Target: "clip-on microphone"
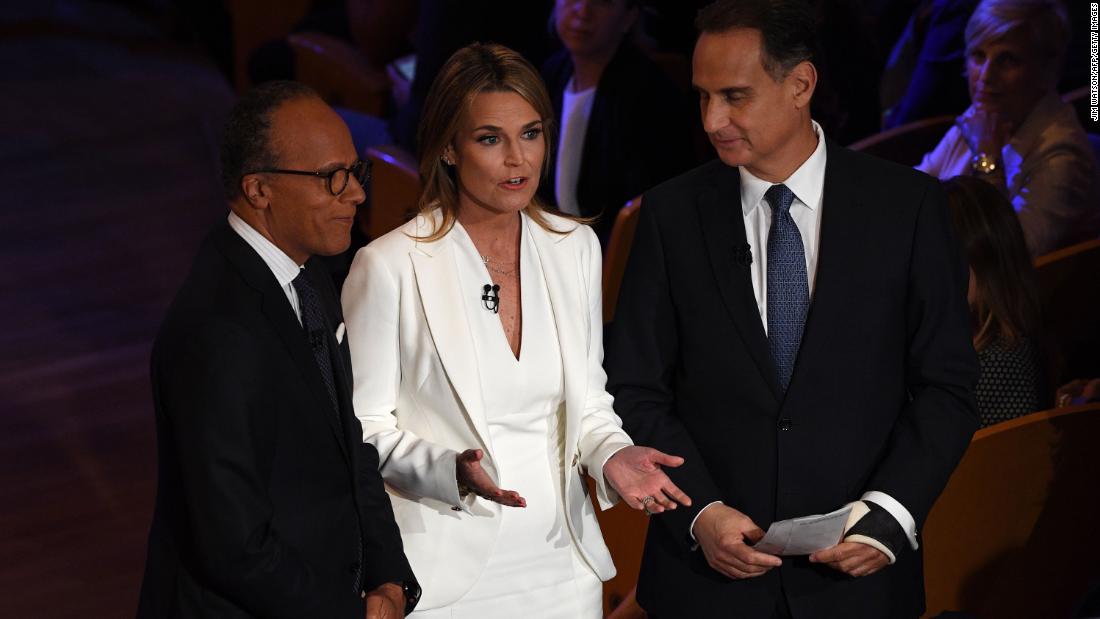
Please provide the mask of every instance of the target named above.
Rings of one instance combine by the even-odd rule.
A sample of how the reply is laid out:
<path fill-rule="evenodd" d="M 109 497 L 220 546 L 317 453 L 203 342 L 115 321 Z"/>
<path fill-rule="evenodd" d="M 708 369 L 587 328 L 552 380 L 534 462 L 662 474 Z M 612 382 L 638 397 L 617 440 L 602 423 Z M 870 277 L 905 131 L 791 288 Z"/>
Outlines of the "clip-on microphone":
<path fill-rule="evenodd" d="M 482 289 L 483 291 L 482 299 L 484 307 L 495 314 L 499 312 L 499 294 L 500 286 L 497 284 L 485 284 Z"/>

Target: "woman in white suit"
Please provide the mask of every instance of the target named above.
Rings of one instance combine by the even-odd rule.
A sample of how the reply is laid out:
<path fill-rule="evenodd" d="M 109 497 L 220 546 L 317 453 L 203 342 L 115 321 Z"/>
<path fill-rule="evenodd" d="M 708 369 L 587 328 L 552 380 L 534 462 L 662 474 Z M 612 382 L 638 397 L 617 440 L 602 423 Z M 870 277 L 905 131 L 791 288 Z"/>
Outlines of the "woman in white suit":
<path fill-rule="evenodd" d="M 425 185 L 420 216 L 358 252 L 342 294 L 355 378 L 354 403 L 366 440 L 376 446 L 408 557 L 424 590 L 414 617 L 510 617 L 575 619 L 601 616 L 601 582 L 616 574 L 589 500 L 584 474 L 593 477 L 601 508 L 607 509 L 621 497 L 632 507 L 654 514 L 690 501 L 661 471 L 661 465 L 678 466 L 682 459 L 632 444 L 613 411 L 602 368 L 601 255 L 597 238 L 584 222 L 548 213 L 533 197 L 547 160 L 548 126 L 554 114 L 546 91 L 535 69 L 514 52 L 501 46 L 476 44 L 458 51 L 442 69 L 428 95 L 418 137 L 424 153 L 419 170 Z"/>

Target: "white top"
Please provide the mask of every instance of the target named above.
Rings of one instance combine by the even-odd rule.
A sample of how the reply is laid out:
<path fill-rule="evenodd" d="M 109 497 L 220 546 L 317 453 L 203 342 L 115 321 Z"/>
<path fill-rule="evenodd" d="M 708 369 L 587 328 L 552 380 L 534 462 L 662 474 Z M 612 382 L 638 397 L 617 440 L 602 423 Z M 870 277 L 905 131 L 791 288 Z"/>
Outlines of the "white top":
<path fill-rule="evenodd" d="M 491 444 L 501 487 L 516 490 L 527 500 L 527 508 L 505 508 L 500 511 L 501 525 L 488 561 L 474 586 L 449 608 L 448 617 L 513 617 L 517 608 L 525 608 L 525 619 L 573 619 L 602 616 L 599 578 L 577 555 L 567 526 L 560 474 L 564 470 L 565 446 L 564 369 L 553 312 L 538 252 L 530 233 L 531 222 L 523 216 L 519 260 L 521 285 L 519 290 L 500 289 L 502 299 L 518 293 L 523 318 L 519 359 L 513 354 L 497 314 L 487 309 L 481 299 L 481 287 L 492 280 L 467 232 L 457 221 L 454 228 L 456 264 L 464 300 L 480 377 Z M 577 580 L 586 581 L 585 594 L 579 595 Z"/>
<path fill-rule="evenodd" d="M 291 282 L 299 275 L 303 267 L 297 264 L 280 249 L 233 212 L 229 212 L 228 221 L 230 226 L 261 258 L 271 271 L 280 285 L 300 323 L 302 319 L 298 295 Z"/>
<path fill-rule="evenodd" d="M 982 178 L 997 187 L 1011 202 L 1018 215 L 1030 253 L 1035 257 L 1100 235 L 1100 176 L 1093 148 L 1071 105 L 1062 102 L 1056 93 L 1049 93 L 1038 102 L 1021 125 L 1001 149 L 1001 169 Z M 942 180 L 969 174 L 973 154 L 958 125 L 973 111 L 969 110 L 956 121 L 933 151 L 926 154 L 917 169 Z"/>
<path fill-rule="evenodd" d="M 826 151 L 823 131 L 817 122 L 812 123 L 818 140 L 817 147 L 806 161 L 782 182 L 793 192 L 795 197 L 790 209 L 790 213 L 800 233 L 805 253 L 809 293 L 812 300 L 814 289 L 820 233 L 822 199 L 826 162 Z M 751 247 L 752 257 L 750 275 L 758 308 L 764 328 L 767 334 L 767 243 L 774 212 L 764 198 L 766 191 L 775 184 L 755 177 L 743 165 L 739 169 L 741 184 L 741 204 L 747 241 Z"/>
<path fill-rule="evenodd" d="M 556 161 L 555 194 L 559 209 L 563 212 L 580 216 L 580 210 L 576 195 L 576 191 L 586 134 L 596 92 L 595 87 L 578 92 L 574 92 L 574 80 L 570 79 L 563 93 L 561 127 Z"/>

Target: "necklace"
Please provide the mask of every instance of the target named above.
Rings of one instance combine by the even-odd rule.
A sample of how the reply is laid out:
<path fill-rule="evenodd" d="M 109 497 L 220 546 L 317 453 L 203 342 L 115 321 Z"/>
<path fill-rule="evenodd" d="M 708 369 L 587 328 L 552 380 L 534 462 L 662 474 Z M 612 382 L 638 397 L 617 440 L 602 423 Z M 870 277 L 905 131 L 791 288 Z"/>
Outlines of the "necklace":
<path fill-rule="evenodd" d="M 491 272 L 500 275 L 510 275 L 516 272 L 518 263 L 519 260 L 508 262 L 493 260 L 486 256 L 480 255 L 484 265 Z"/>

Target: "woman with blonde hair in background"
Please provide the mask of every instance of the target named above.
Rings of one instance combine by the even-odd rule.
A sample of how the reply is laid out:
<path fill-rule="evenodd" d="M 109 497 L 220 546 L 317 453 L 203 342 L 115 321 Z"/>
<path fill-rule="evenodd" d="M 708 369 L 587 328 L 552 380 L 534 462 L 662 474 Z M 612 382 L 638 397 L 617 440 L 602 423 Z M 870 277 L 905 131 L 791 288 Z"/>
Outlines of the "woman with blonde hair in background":
<path fill-rule="evenodd" d="M 442 69 L 428 95 L 419 131 L 423 191 L 419 216 L 404 226 L 378 239 L 357 254 L 342 294 L 355 378 L 354 403 L 366 439 L 377 448 L 407 554 L 424 591 L 414 617 L 513 617 L 574 619 L 601 616 L 601 582 L 616 574 L 589 500 L 585 473 L 594 480 L 599 503 L 605 510 L 621 498 L 633 508 L 655 514 L 690 502 L 660 468 L 679 465 L 683 459 L 632 444 L 614 413 L 602 366 L 601 251 L 595 235 L 584 221 L 549 213 L 534 196 L 546 165 L 553 110 L 537 72 L 518 54 L 502 46 L 475 44 L 457 51 Z"/>

